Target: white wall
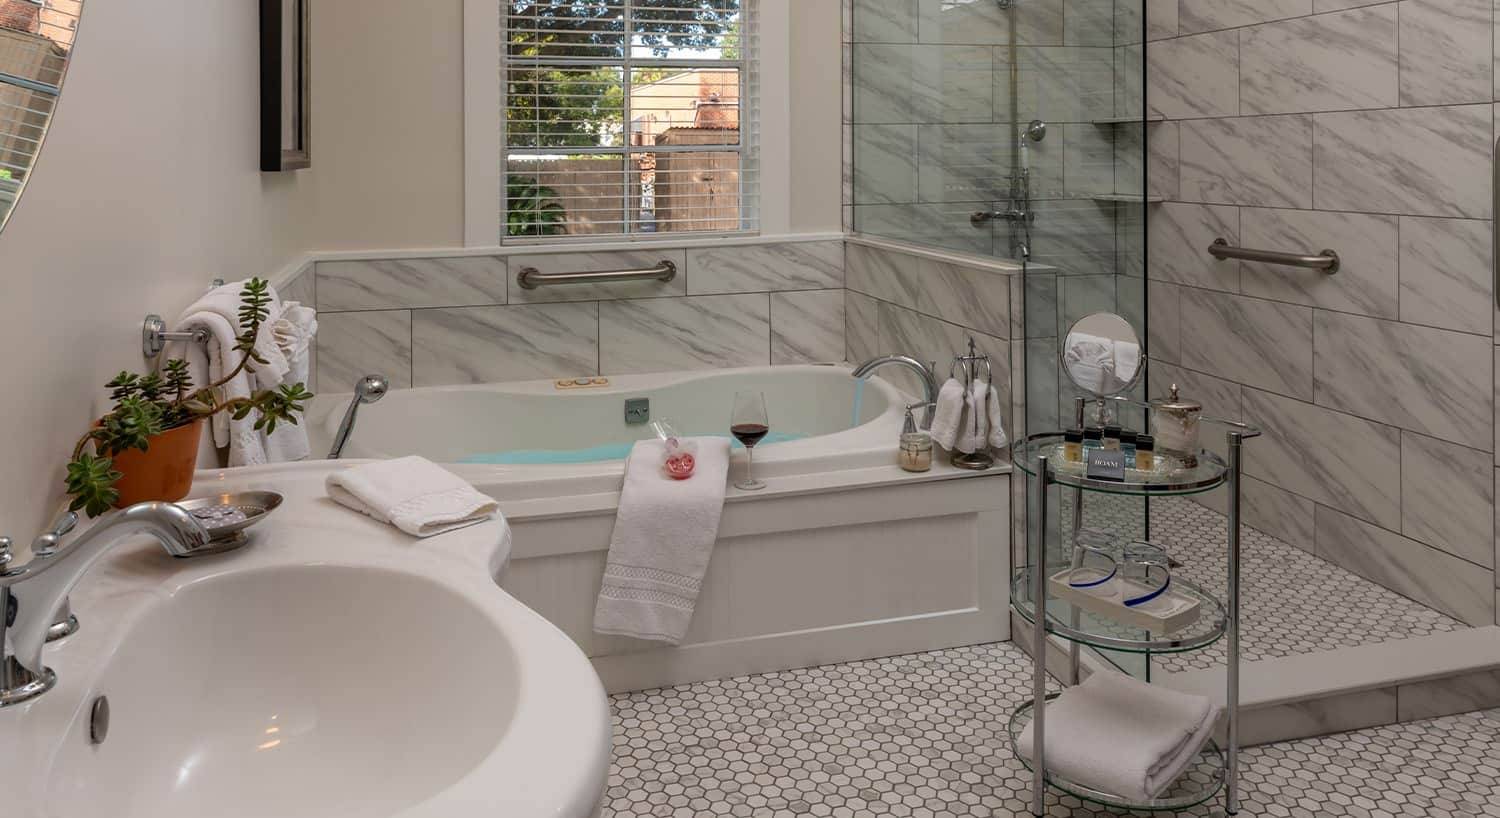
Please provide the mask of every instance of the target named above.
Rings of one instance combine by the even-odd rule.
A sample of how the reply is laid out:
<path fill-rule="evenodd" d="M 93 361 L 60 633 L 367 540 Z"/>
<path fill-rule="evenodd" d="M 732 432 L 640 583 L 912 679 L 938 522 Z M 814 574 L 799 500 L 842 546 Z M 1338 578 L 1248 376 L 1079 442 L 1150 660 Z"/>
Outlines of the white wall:
<path fill-rule="evenodd" d="M 258 172 L 257 5 L 239 0 L 99 2 L 86 3 L 73 64 L 59 110 L 33 178 L 0 239 L 0 343 L 4 348 L 5 401 L 0 402 L 0 427 L 5 429 L 6 464 L 0 471 L 0 533 L 27 540 L 37 532 L 61 495 L 63 463 L 76 437 L 103 406 L 101 383 L 118 370 L 143 366 L 138 344 L 141 319 L 148 310 L 174 316 L 214 277 L 234 278 L 267 272 L 285 263 L 300 247 L 297 177 Z"/>
<path fill-rule="evenodd" d="M 309 243 L 320 251 L 455 247 L 464 245 L 463 0 L 320 0 L 314 6 L 314 163 L 309 175 Z M 766 42 L 767 59 L 779 60 L 781 65 L 767 66 L 768 82 L 777 74 L 791 79 L 766 95 L 764 108 L 786 112 L 764 123 L 768 174 L 780 167 L 786 186 L 796 179 L 794 195 L 780 197 L 776 213 L 763 214 L 769 232 L 837 232 L 840 228 L 840 0 L 762 0 L 767 40 L 772 36 L 772 22 L 780 21 L 780 43 Z"/>

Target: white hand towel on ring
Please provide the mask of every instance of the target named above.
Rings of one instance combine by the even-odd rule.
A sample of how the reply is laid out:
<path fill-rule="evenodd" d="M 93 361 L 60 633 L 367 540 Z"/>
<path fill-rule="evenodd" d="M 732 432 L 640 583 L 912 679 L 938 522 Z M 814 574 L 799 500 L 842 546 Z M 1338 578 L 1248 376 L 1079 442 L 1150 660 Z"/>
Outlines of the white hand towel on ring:
<path fill-rule="evenodd" d="M 959 426 L 963 416 L 965 405 L 965 394 L 963 386 L 955 379 L 951 378 L 942 385 L 937 398 L 930 433 L 934 441 L 944 449 L 952 450 L 959 434 Z"/>

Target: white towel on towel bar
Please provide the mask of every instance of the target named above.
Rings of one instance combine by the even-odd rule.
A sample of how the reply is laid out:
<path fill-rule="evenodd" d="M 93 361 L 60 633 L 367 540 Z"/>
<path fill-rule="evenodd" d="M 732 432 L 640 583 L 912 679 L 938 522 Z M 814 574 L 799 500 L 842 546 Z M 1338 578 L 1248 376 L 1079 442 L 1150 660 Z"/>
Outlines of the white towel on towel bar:
<path fill-rule="evenodd" d="M 625 477 L 594 618 L 594 631 L 678 645 L 687 633 L 717 535 L 726 491 L 730 450 L 727 438 L 697 438 L 696 472 L 687 480 L 673 480 L 662 469 L 664 443 L 657 439 L 636 442 L 625 465 Z"/>
<path fill-rule="evenodd" d="M 295 302 L 282 303 L 272 288 L 267 320 L 263 321 L 256 339 L 256 351 L 266 362 L 252 362 L 221 388 L 224 401 L 248 397 L 256 390 L 272 389 L 284 383 L 305 382 L 308 368 L 309 345 L 316 328 L 315 312 Z M 216 447 L 228 449 L 227 463 L 230 467 L 301 460 L 310 456 L 310 447 L 304 423 L 279 423 L 271 436 L 255 429 L 256 413 L 235 421 L 227 411 L 214 416 L 210 425 Z M 208 344 L 208 375 L 199 384 L 217 382 L 237 365 L 241 356 L 234 348 L 242 329 L 239 318 L 243 280 L 215 287 L 184 311 L 175 326 L 180 330 L 206 328 L 212 336 Z"/>

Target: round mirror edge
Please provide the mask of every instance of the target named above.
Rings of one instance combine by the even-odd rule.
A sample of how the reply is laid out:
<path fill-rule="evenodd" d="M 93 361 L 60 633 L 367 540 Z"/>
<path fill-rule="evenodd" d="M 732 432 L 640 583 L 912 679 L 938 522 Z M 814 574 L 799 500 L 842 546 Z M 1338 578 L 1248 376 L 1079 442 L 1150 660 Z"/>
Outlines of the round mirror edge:
<path fill-rule="evenodd" d="M 9 204 L 0 203 L 0 233 L 3 233 L 17 210 L 41 162 L 41 157 L 60 107 L 64 88 L 72 71 L 77 38 L 82 26 L 82 19 L 85 0 L 67 0 L 67 5 L 73 7 L 71 11 L 60 8 L 53 0 L 39 0 L 38 14 L 51 13 L 61 19 L 71 20 L 72 24 L 66 29 L 70 35 L 62 66 L 55 84 L 56 93 L 52 95 L 52 104 L 43 122 L 24 175 L 12 193 Z M 54 18 L 48 25 L 56 27 L 58 22 Z M 43 20 L 39 16 L 38 27 L 43 26 Z M 44 36 L 39 33 L 31 36 Z"/>
<path fill-rule="evenodd" d="M 1110 399 L 1129 393 L 1142 381 L 1147 371 L 1149 358 L 1140 334 L 1129 320 L 1117 313 L 1106 310 L 1099 310 L 1082 316 L 1069 326 L 1058 349 L 1058 364 L 1063 373 L 1074 386 L 1096 399 Z M 1122 340 L 1134 344 L 1138 350 L 1138 363 L 1131 377 L 1123 382 L 1116 376 L 1113 381 L 1122 384 L 1117 390 L 1108 392 L 1098 391 L 1081 382 L 1068 366 L 1067 353 L 1071 346 L 1068 340 L 1088 321 L 1097 318 L 1116 319 L 1129 333 L 1129 337 L 1109 340 Z"/>

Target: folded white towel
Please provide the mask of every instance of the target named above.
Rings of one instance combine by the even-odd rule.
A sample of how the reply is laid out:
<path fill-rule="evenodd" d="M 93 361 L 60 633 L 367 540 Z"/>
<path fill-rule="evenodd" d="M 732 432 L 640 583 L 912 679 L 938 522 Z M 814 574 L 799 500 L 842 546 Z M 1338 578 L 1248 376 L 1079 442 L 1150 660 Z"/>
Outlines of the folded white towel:
<path fill-rule="evenodd" d="M 1154 686 L 1123 674 L 1101 672 L 1063 693 L 1046 707 L 1045 764 L 1059 776 L 1136 801 L 1149 801 L 1168 789 L 1193 761 L 1210 736 L 1222 711 L 1206 698 Z M 1035 758 L 1032 728 L 1029 723 L 1018 738 L 1017 747 L 1028 760 Z"/>
<path fill-rule="evenodd" d="M 1003 449 L 1008 446 L 1009 441 L 1003 425 L 1003 413 L 999 391 L 992 386 L 989 389 L 988 418 L 989 426 L 988 445 L 994 449 Z"/>
<path fill-rule="evenodd" d="M 941 388 L 938 395 L 930 432 L 935 442 L 944 449 L 952 450 L 956 441 L 965 406 L 965 394 L 963 386 L 955 379 L 950 378 Z"/>
<path fill-rule="evenodd" d="M 654 439 L 636 442 L 626 463 L 624 483 L 594 618 L 595 632 L 679 644 L 687 633 L 717 535 L 726 491 L 730 449 L 727 438 L 697 438 L 696 472 L 688 480 L 673 480 L 662 469 L 664 442 Z"/>
<path fill-rule="evenodd" d="M 498 504 L 462 479 L 422 457 L 412 456 L 358 466 L 332 473 L 326 478 L 325 486 L 329 496 L 341 504 L 417 537 L 428 537 L 479 523 L 494 517 L 498 512 Z"/>

